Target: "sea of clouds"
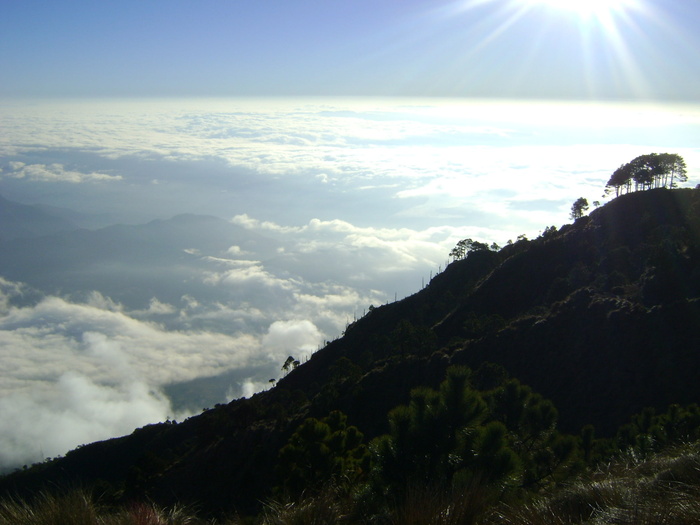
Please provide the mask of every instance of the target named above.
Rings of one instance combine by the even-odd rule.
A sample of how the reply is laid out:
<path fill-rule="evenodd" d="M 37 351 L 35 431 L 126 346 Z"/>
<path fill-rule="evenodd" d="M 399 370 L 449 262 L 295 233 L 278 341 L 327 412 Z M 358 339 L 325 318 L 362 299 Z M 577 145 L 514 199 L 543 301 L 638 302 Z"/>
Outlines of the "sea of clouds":
<path fill-rule="evenodd" d="M 0 195 L 19 202 L 73 209 L 75 221 L 94 230 L 117 222 L 136 226 L 125 235 L 143 235 L 138 225 L 184 213 L 213 215 L 265 242 L 253 248 L 234 235 L 220 245 L 178 246 L 180 256 L 165 261 L 149 252 L 136 264 L 123 259 L 91 265 L 90 245 L 73 265 L 83 280 L 70 279 L 56 269 L 56 283 L 14 280 L 0 274 L 0 467 L 8 469 L 63 453 L 80 444 L 125 434 L 147 423 L 188 417 L 203 408 L 177 394 L 196 384 L 204 389 L 200 402 L 222 402 L 268 388 L 288 354 L 304 360 L 373 305 L 383 304 L 416 292 L 447 264 L 449 250 L 464 237 L 503 244 L 523 233 L 533 238 L 547 226 L 566 224 L 572 201 L 581 196 L 601 201 L 605 183 L 615 168 L 642 153 L 668 151 L 683 154 L 689 166 L 690 186 L 700 179 L 700 110 L 695 106 L 654 107 L 642 105 L 413 100 L 253 100 L 187 100 L 0 101 Z M 139 295 L 118 284 L 152 272 L 154 285 Z M 42 262 L 43 275 L 52 277 L 52 261 Z"/>

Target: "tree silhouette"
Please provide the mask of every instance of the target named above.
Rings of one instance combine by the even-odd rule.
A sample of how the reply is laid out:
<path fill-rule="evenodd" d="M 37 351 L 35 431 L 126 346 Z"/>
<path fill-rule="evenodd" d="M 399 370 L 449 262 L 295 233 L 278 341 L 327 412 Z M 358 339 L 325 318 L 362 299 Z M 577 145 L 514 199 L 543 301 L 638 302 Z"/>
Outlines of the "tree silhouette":
<path fill-rule="evenodd" d="M 588 210 L 589 206 L 587 199 L 583 197 L 580 197 L 574 202 L 572 206 L 570 215 L 571 219 L 575 220 L 582 217 L 585 211 Z"/>
<path fill-rule="evenodd" d="M 282 367 L 282 369 L 285 373 L 289 373 L 292 370 L 296 368 L 300 365 L 300 362 L 290 355 L 285 361 Z"/>
<path fill-rule="evenodd" d="M 556 428 L 558 412 L 551 401 L 534 392 L 527 385 L 523 385 L 516 379 L 509 379 L 501 386 L 483 395 L 494 418 L 505 425 L 511 437 L 511 447 L 518 457 L 522 466 L 522 475 L 521 482 L 523 486 L 545 486 L 567 477 L 579 468 L 578 455 L 579 453 L 575 437 L 560 434 Z"/>
<path fill-rule="evenodd" d="M 437 390 L 421 387 L 412 391 L 409 404 L 397 407 L 388 414 L 390 433 L 373 440 L 372 446 L 375 460 L 372 481 L 377 491 L 388 497 L 404 498 L 411 487 L 443 484 L 445 489 L 478 478 L 482 484 L 500 483 L 519 474 L 520 461 L 512 449 L 507 427 L 500 421 L 485 421 L 489 415 L 488 406 L 480 394 L 470 386 L 471 371 L 463 367 L 451 367 Z"/>
<path fill-rule="evenodd" d="M 652 153 L 637 157 L 628 163 L 621 165 L 612 175 L 606 185 L 606 194 L 614 191 L 616 197 L 622 194 L 631 192 L 633 183 L 635 191 L 657 188 L 676 188 L 676 182 L 687 182 L 687 168 L 684 160 L 679 154 L 664 153 L 660 154 Z"/>
<path fill-rule="evenodd" d="M 623 193 L 631 192 L 631 185 L 633 173 L 632 172 L 632 163 L 628 163 L 623 165 L 614 171 L 606 186 L 606 193 L 609 193 L 614 187 L 616 197 Z"/>
<path fill-rule="evenodd" d="M 660 156 L 662 157 L 661 161 L 664 167 L 666 175 L 670 174 L 669 185 L 670 189 L 676 187 L 676 178 L 678 182 L 687 182 L 687 167 L 685 162 L 681 155 L 664 153 Z M 664 186 L 666 183 L 666 179 L 664 179 Z"/>
<path fill-rule="evenodd" d="M 289 496 L 298 497 L 305 492 L 314 492 L 333 479 L 340 480 L 353 481 L 369 470 L 370 454 L 363 442 L 364 436 L 356 427 L 347 424 L 347 416 L 340 411 L 335 410 L 323 419 L 307 418 L 298 426 L 278 455 L 277 473 L 280 479 L 280 485 L 277 490 Z"/>
<path fill-rule="evenodd" d="M 490 246 L 486 243 L 474 240 L 470 238 L 459 240 L 449 255 L 455 260 L 464 259 L 470 252 L 489 251 L 497 251 L 501 248 L 497 243 L 493 242 Z"/>

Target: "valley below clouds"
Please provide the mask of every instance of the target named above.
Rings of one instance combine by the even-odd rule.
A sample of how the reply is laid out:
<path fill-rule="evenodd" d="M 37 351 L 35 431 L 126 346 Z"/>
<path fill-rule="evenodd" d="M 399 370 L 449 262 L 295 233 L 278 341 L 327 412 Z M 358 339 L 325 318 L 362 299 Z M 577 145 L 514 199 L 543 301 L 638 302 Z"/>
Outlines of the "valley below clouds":
<path fill-rule="evenodd" d="M 598 201 L 612 171 L 635 156 L 672 147 L 688 161 L 690 182 L 699 181 L 700 110 L 695 106 L 652 107 L 644 106 L 423 100 L 299 99 L 25 101 L 0 101 L 0 193 L 5 199 L 0 249 L 0 468 L 7 470 L 64 453 L 84 443 L 130 433 L 140 426 L 169 419 L 182 420 L 208 407 L 270 387 L 289 354 L 302 362 L 369 309 L 416 292 L 448 264 L 448 254 L 457 241 L 466 237 L 503 244 L 521 234 L 534 238 L 547 226 L 566 224 L 572 201 L 581 196 Z"/>

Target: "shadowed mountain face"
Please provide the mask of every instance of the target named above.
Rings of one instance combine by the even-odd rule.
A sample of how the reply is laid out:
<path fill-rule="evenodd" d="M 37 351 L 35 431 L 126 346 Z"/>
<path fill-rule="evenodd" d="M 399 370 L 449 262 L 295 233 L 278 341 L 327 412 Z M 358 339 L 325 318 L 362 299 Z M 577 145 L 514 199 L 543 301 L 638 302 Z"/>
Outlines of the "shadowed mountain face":
<path fill-rule="evenodd" d="M 143 493 L 164 504 L 195 502 L 212 512 L 234 508 L 253 511 L 261 499 L 270 495 L 278 451 L 305 417 L 323 417 L 338 408 L 369 438 L 387 432 L 387 411 L 408 401 L 410 390 L 421 385 L 436 387 L 451 364 L 468 364 L 487 388 L 491 362 L 553 401 L 559 412 L 559 427 L 566 432 L 578 433 L 582 426 L 592 423 L 601 435 L 610 435 L 645 405 L 664 409 L 671 403 L 699 402 L 700 386 L 695 377 L 700 361 L 700 190 L 654 190 L 622 196 L 576 222 L 531 241 L 519 241 L 498 251 L 474 251 L 435 277 L 425 289 L 404 300 L 376 308 L 348 327 L 343 337 L 328 344 L 266 392 L 216 408 L 179 424 L 151 425 L 125 437 L 82 447 L 62 458 L 2 479 L 0 490 L 31 491 L 45 483 L 99 483 L 121 497 Z"/>

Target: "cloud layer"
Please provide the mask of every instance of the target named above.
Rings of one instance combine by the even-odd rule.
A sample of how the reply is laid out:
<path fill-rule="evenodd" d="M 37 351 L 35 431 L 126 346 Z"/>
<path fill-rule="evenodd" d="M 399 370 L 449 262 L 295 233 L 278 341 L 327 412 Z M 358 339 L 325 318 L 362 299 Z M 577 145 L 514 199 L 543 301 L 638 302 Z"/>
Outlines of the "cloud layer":
<path fill-rule="evenodd" d="M 659 107 L 639 105 L 477 101 L 395 100 L 221 100 L 135 101 L 87 101 L 8 106 L 0 122 L 5 133 L 0 137 L 0 153 L 4 159 L 1 190 L 25 199 L 48 195 L 83 211 L 107 210 L 118 212 L 126 219 L 166 216 L 186 211 L 229 216 L 245 213 L 260 220 L 273 220 L 281 224 L 301 224 L 315 217 L 324 220 L 341 219 L 355 224 L 423 228 L 442 224 L 480 226 L 492 230 L 500 241 L 567 221 L 569 204 L 580 196 L 597 199 L 613 169 L 641 153 L 671 149 L 684 155 L 693 170 L 699 159 L 694 140 L 700 126 L 700 110 L 693 105 Z M 56 185 L 90 181 L 68 194 Z M 522 203 L 539 202 L 539 209 L 522 212 Z M 35 189 L 38 182 L 45 182 L 43 191 Z"/>
<path fill-rule="evenodd" d="M 176 413 L 162 391 L 163 386 L 171 382 L 186 381 L 202 375 L 213 375 L 232 368 L 245 368 L 260 360 L 261 342 L 248 334 L 235 336 L 208 332 L 168 331 L 154 323 L 141 321 L 111 308 L 109 301 L 103 300 L 101 304 L 76 304 L 57 297 L 46 297 L 35 305 L 19 307 L 8 305 L 22 287 L 3 280 L 3 310 L 0 319 L 0 361 L 3 371 L 0 381 L 0 416 L 4 422 L 0 435 L 0 466 L 6 468 L 60 454 L 83 443 L 129 433 L 138 426 L 184 415 Z"/>
<path fill-rule="evenodd" d="M 183 213 L 215 215 L 229 221 L 227 225 L 185 217 L 132 229 L 122 226 L 99 232 L 35 241 L 21 249 L 32 255 L 20 280 L 0 272 L 0 401 L 0 466 L 8 468 L 59 454 L 79 444 L 131 432 L 137 426 L 191 413 L 177 394 L 178 385 L 216 384 L 215 403 L 266 388 L 289 354 L 303 360 L 369 308 L 413 293 L 447 264 L 447 254 L 460 238 L 502 243 L 521 234 L 533 236 L 548 226 L 566 224 L 572 201 L 581 196 L 598 201 L 613 169 L 641 153 L 671 151 L 685 156 L 692 186 L 700 180 L 700 108 L 691 105 L 660 107 L 636 105 L 414 100 L 157 100 L 6 103 L 0 116 L 0 194 L 16 201 L 68 207 L 95 225 L 116 221 L 134 225 Z M 51 241 L 55 255 L 71 245 L 71 256 L 44 258 Z"/>

